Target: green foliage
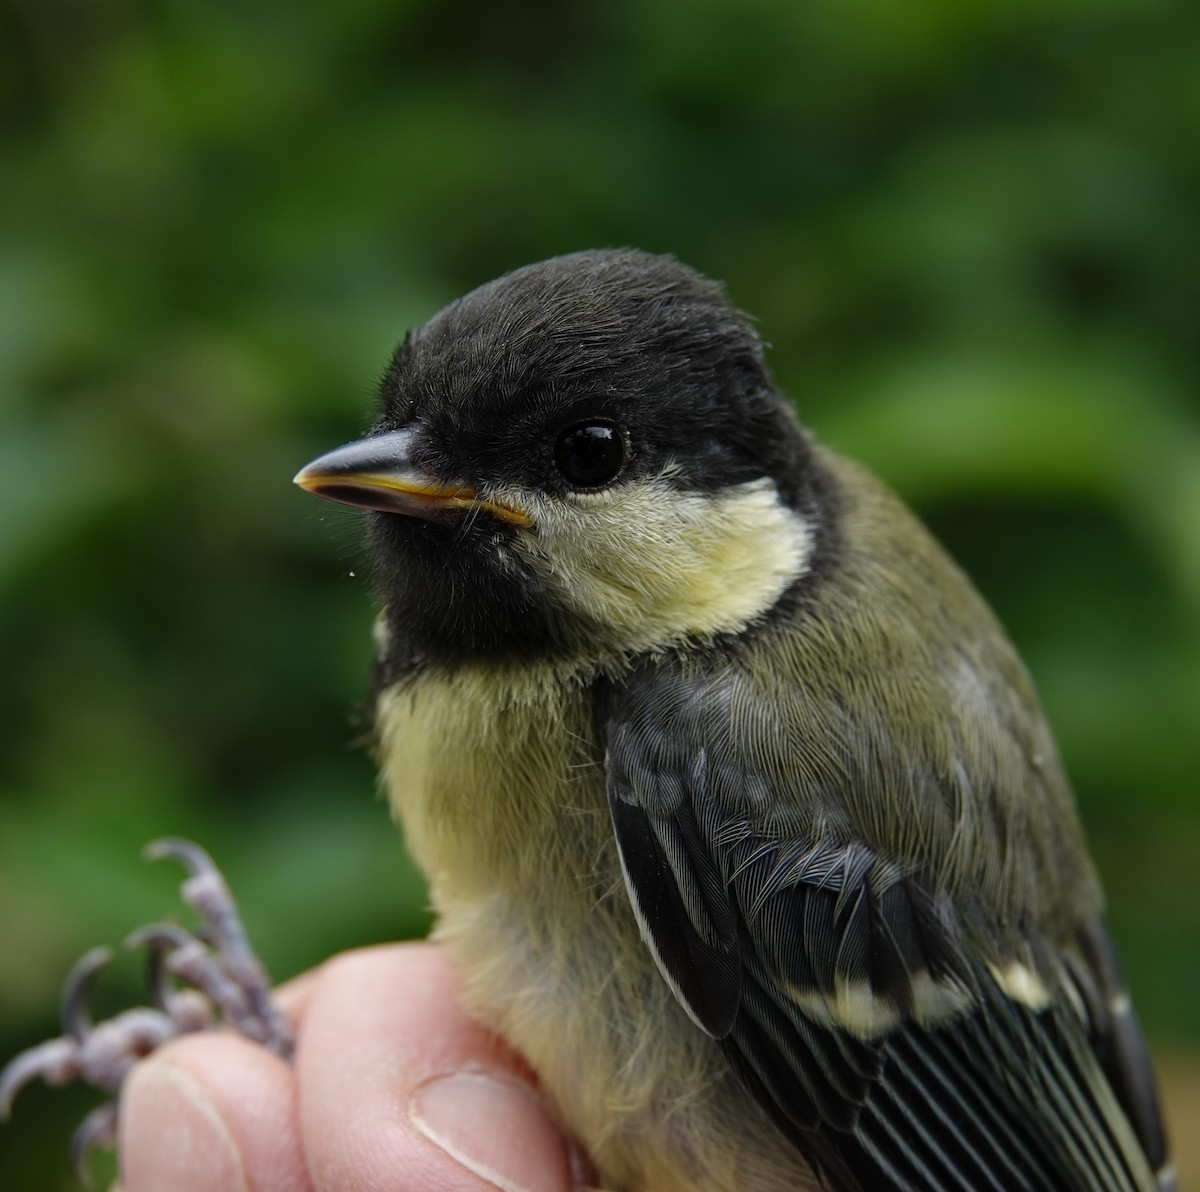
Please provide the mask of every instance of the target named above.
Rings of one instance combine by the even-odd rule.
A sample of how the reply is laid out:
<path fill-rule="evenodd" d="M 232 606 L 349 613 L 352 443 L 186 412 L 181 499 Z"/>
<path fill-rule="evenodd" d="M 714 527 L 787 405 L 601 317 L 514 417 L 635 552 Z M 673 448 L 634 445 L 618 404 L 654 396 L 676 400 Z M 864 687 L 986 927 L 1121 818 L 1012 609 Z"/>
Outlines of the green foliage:
<path fill-rule="evenodd" d="M 209 845 L 226 868 L 272 971 L 285 976 L 340 948 L 422 930 L 423 898 L 377 799 L 351 710 L 366 686 L 370 609 L 357 519 L 291 490 L 295 468 L 366 425 L 373 381 L 398 338 L 451 297 L 509 267 L 574 248 L 624 243 L 671 253 L 726 281 L 736 302 L 758 315 L 777 375 L 821 437 L 869 462 L 921 509 L 999 608 L 1036 675 L 1079 791 L 1142 1016 L 1156 1037 L 1200 1039 L 1200 810 L 1200 410 L 1198 406 L 1200 19 L 1189 6 L 1116 0 L 890 3 L 879 0 L 621 0 L 617 3 L 256 0 L 235 7 L 185 0 L 0 0 L 0 648 L 0 1055 L 53 1031 L 54 988 L 76 954 L 174 906 L 176 874 L 136 858 L 147 838 L 182 833 Z M 32 1095 L 0 1138 L 0 1185 L 46 1188 L 79 1100 Z M 138 976 L 126 963 L 107 988 L 113 1006 L 136 995 Z"/>

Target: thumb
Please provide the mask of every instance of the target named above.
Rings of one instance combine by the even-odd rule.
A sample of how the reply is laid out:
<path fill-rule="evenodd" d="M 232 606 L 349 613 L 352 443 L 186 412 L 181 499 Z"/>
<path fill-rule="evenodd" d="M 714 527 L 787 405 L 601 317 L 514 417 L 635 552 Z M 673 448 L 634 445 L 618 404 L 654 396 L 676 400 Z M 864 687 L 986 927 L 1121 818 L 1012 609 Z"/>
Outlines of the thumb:
<path fill-rule="evenodd" d="M 370 949 L 341 956 L 325 967 L 307 1005 L 297 1062 L 301 1125 L 311 1178 L 318 1191 L 373 1187 L 470 1192 L 570 1192 L 573 1186 L 571 1149 L 519 1059 L 461 1009 L 459 977 L 441 947 L 411 944 Z"/>

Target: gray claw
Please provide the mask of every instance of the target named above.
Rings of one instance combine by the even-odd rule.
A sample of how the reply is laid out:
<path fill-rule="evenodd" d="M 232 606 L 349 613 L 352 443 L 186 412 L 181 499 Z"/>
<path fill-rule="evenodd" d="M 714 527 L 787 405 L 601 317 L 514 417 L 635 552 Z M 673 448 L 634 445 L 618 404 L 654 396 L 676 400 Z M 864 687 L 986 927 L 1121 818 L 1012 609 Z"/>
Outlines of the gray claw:
<path fill-rule="evenodd" d="M 153 1004 L 177 1024 L 180 1033 L 190 1033 L 211 1028 L 214 1024 L 212 1005 L 204 993 L 194 989 L 177 988 L 171 978 L 167 948 L 157 939 L 140 939 L 144 932 L 135 932 L 124 942 L 127 949 L 146 945 L 148 958 L 148 983 Z"/>
<path fill-rule="evenodd" d="M 17 1054 L 0 1072 L 0 1120 L 7 1120 L 17 1095 L 23 1087 L 38 1077 L 51 1086 L 61 1086 L 72 1082 L 83 1074 L 86 1045 L 94 1030 L 89 1001 L 96 978 L 112 959 L 111 950 L 101 947 L 90 950 L 73 965 L 63 983 L 60 994 L 60 1015 L 66 1034 Z"/>
<path fill-rule="evenodd" d="M 204 926 L 198 933 L 190 933 L 190 942 L 165 955 L 167 968 L 185 978 L 211 997 L 241 1033 L 259 1042 L 283 1058 L 290 1059 L 294 1048 L 294 1035 L 287 1019 L 279 1012 L 272 1000 L 270 978 L 250 945 L 228 885 L 206 851 L 191 842 L 177 838 L 164 838 L 153 842 L 143 851 L 149 859 L 173 858 L 183 865 L 189 875 L 182 888 L 183 899 L 201 916 Z M 207 944 L 212 952 L 206 951 L 200 944 Z"/>
<path fill-rule="evenodd" d="M 130 951 L 144 947 L 152 948 L 152 955 L 158 955 L 168 970 L 171 954 L 197 943 L 194 934 L 176 924 L 165 922 L 144 925 L 128 935 L 122 946 Z"/>
<path fill-rule="evenodd" d="M 150 947 L 160 958 L 160 967 L 164 970 L 163 985 L 169 987 L 165 974 L 175 974 L 204 994 L 240 1032 L 258 1040 L 262 1032 L 247 991 L 231 978 L 222 965 L 222 957 L 214 954 L 192 933 L 173 924 L 160 923 L 143 927 L 127 938 L 125 946 L 131 948 Z M 176 997 L 170 992 L 166 993 L 168 1009 L 175 1004 Z"/>
<path fill-rule="evenodd" d="M 65 1034 L 19 1054 L 0 1071 L 0 1120 L 5 1120 L 20 1089 L 37 1077 L 54 1086 L 78 1080 L 115 1095 L 135 1063 L 175 1036 L 211 1027 L 218 1012 L 232 1027 L 289 1060 L 295 1044 L 290 1024 L 272 1002 L 268 975 L 251 948 L 229 888 L 207 853 L 199 846 L 178 838 L 165 838 L 148 845 L 144 854 L 151 859 L 167 857 L 177 860 L 188 872 L 181 895 L 200 917 L 202 925 L 194 932 L 163 922 L 135 931 L 125 943 L 130 948 L 148 947 L 152 1007 L 133 1008 L 97 1024 L 89 1005 L 96 978 L 113 958 L 106 948 L 92 949 L 73 965 L 62 987 L 59 1006 Z M 70 1153 L 71 1170 L 83 1185 L 90 1185 L 88 1163 L 92 1150 L 115 1144 L 118 1116 L 115 1099 L 91 1112 L 73 1136 Z M 178 988 L 172 978 L 179 977 L 186 984 Z"/>
<path fill-rule="evenodd" d="M 69 1146 L 69 1165 L 71 1173 L 79 1184 L 89 1189 L 93 1186 L 89 1160 L 93 1150 L 115 1146 L 117 1133 L 118 1111 L 116 1102 L 111 1100 L 91 1111 L 73 1134 Z"/>
<path fill-rule="evenodd" d="M 78 1060 L 78 1045 L 72 1037 L 65 1036 L 42 1043 L 15 1056 L 0 1072 L 0 1122 L 8 1119 L 16 1096 L 24 1086 L 39 1077 L 51 1085 L 64 1085 L 76 1079 L 80 1072 Z"/>
<path fill-rule="evenodd" d="M 63 983 L 60 995 L 60 1019 L 67 1033 L 81 1044 L 94 1027 L 90 1009 L 90 997 L 99 973 L 111 962 L 113 955 L 109 948 L 97 947 L 84 954 L 72 967 Z"/>
<path fill-rule="evenodd" d="M 165 837 L 149 842 L 143 849 L 143 856 L 150 860 L 169 858 L 176 860 L 194 877 L 219 873 L 210 855 L 200 846 L 183 838 Z"/>

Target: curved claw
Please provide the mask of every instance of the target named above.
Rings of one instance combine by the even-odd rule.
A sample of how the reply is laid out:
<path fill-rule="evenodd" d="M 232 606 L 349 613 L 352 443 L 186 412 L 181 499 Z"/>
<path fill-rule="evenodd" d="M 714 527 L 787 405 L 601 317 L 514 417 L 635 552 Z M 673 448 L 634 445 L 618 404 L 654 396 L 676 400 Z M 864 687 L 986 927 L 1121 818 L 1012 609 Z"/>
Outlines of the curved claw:
<path fill-rule="evenodd" d="M 85 1188 L 92 1188 L 91 1172 L 88 1161 L 91 1154 L 95 1149 L 110 1148 L 116 1144 L 118 1113 L 116 1102 L 107 1102 L 90 1112 L 72 1136 L 69 1146 L 69 1164 L 71 1172 L 77 1182 Z"/>
<path fill-rule="evenodd" d="M 65 980 L 60 997 L 64 1035 L 20 1054 L 0 1071 L 0 1121 L 7 1117 L 19 1090 L 36 1077 L 51 1085 L 80 1080 L 115 1095 L 133 1065 L 171 1037 L 210 1027 L 221 1015 L 237 1030 L 290 1060 L 294 1044 L 291 1024 L 272 1002 L 269 977 L 249 944 L 237 907 L 220 872 L 205 849 L 180 838 L 164 838 L 147 845 L 145 857 L 176 859 L 188 873 L 182 887 L 183 901 L 197 912 L 202 924 L 193 932 L 170 923 L 155 923 L 130 934 L 125 946 L 150 949 L 150 982 L 155 1008 L 138 1007 L 96 1024 L 89 1003 L 97 977 L 113 958 L 110 949 L 95 948 L 76 962 Z M 71 1142 L 71 1168 L 81 1183 L 90 1184 L 88 1160 L 93 1149 L 114 1144 L 119 1116 L 115 1100 L 92 1112 L 76 1132 Z"/>
<path fill-rule="evenodd" d="M 145 946 L 148 950 L 148 980 L 152 1003 L 173 1021 L 181 1034 L 209 1029 L 213 1024 L 212 1005 L 200 990 L 177 988 L 172 980 L 168 959 L 169 953 L 185 941 L 178 933 L 182 930 L 167 924 L 155 924 L 132 933 L 125 941 L 126 948 L 136 949 Z"/>
<path fill-rule="evenodd" d="M 90 998 L 97 976 L 111 962 L 113 955 L 110 949 L 103 947 L 96 947 L 84 954 L 72 967 L 63 983 L 60 995 L 60 1013 L 62 1024 L 69 1035 L 81 1044 L 94 1027 L 90 1011 Z"/>
<path fill-rule="evenodd" d="M 77 1077 L 79 1070 L 78 1058 L 79 1050 L 75 1040 L 68 1037 L 59 1037 L 21 1052 L 0 1070 L 0 1121 L 7 1120 L 16 1097 L 22 1089 L 36 1077 L 40 1077 L 51 1085 L 68 1083 Z"/>
<path fill-rule="evenodd" d="M 189 840 L 171 837 L 152 841 L 142 852 L 149 859 L 171 858 L 179 862 L 188 873 L 181 890 L 183 901 L 200 915 L 204 925 L 195 934 L 217 950 L 223 952 L 250 951 L 233 897 L 223 875 L 206 850 Z"/>
<path fill-rule="evenodd" d="M 178 861 L 192 877 L 197 877 L 219 873 L 210 855 L 203 848 L 191 841 L 182 838 L 166 837 L 157 839 L 147 844 L 142 851 L 144 857 L 149 860 L 155 860 L 169 858 Z"/>
<path fill-rule="evenodd" d="M 152 954 L 162 957 L 164 953 L 195 943 L 195 938 L 192 933 L 177 925 L 164 922 L 160 922 L 144 926 L 134 931 L 124 940 L 123 948 L 134 950 L 144 947 L 152 948 Z"/>
<path fill-rule="evenodd" d="M 184 865 L 189 875 L 182 888 L 183 900 L 199 914 L 203 925 L 190 934 L 188 949 L 173 943 L 173 954 L 165 960 L 169 970 L 202 989 L 239 1031 L 261 1042 L 281 1056 L 290 1057 L 295 1043 L 290 1025 L 272 1002 L 269 976 L 251 946 L 228 885 L 204 848 L 179 838 L 165 838 L 152 842 L 144 851 L 148 858 L 172 857 Z M 168 936 L 156 926 L 152 935 L 140 935 L 140 942 L 153 943 Z"/>

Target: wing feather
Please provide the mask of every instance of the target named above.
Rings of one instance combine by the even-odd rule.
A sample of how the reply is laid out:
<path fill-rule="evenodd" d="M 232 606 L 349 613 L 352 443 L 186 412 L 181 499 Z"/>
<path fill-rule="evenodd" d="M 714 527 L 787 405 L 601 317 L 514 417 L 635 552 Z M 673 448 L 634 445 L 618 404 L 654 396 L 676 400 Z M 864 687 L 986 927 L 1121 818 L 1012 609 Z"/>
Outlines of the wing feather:
<path fill-rule="evenodd" d="M 645 937 L 664 976 L 698 1025 L 715 1038 L 757 1101 L 833 1187 L 848 1190 L 909 1189 L 1134 1192 L 1157 1188 L 1152 1171 L 1164 1157 L 1150 1071 L 1136 1026 L 1111 1009 L 1118 978 L 1100 926 L 1090 926 L 1083 944 L 1034 938 L 1029 953 L 1056 961 L 1049 1003 L 1010 998 L 994 972 L 963 940 L 994 940 L 1003 934 L 970 897 L 957 905 L 918 869 L 878 853 L 830 817 L 798 813 L 805 792 L 786 789 L 729 738 L 730 692 L 723 678 L 684 672 L 658 660 L 609 691 L 602 709 L 610 809 L 629 892 Z"/>

